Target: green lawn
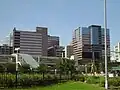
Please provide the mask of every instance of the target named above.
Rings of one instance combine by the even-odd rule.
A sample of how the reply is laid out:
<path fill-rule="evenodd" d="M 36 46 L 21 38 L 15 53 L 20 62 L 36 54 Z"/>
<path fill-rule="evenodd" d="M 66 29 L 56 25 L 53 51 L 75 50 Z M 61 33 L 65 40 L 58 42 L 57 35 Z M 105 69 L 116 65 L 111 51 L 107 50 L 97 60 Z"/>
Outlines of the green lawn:
<path fill-rule="evenodd" d="M 71 82 L 73 81 L 62 84 L 59 84 L 51 86 L 44 87 L 40 87 L 27 89 L 16 89 L 19 90 L 104 90 L 104 88 L 98 87 L 100 86 L 88 84 L 79 82 Z"/>

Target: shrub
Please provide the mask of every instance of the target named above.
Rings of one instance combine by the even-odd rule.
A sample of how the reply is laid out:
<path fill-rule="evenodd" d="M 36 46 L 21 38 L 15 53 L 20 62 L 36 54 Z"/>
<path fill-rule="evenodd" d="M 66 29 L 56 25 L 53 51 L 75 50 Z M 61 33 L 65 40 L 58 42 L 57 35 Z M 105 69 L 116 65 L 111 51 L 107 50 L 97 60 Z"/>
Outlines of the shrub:
<path fill-rule="evenodd" d="M 85 80 L 85 76 L 81 75 L 73 75 L 72 78 L 72 80 L 84 82 Z"/>
<path fill-rule="evenodd" d="M 120 86 L 120 77 L 116 77 L 112 78 L 109 78 L 108 81 L 110 86 Z"/>
<path fill-rule="evenodd" d="M 83 82 L 85 81 L 86 77 L 82 75 L 80 77 L 80 81 Z"/>
<path fill-rule="evenodd" d="M 88 78 L 87 76 L 86 82 L 90 84 L 99 84 L 100 82 L 100 77 L 96 76 L 89 76 Z"/>
<path fill-rule="evenodd" d="M 98 84 L 102 87 L 105 87 L 105 80 L 103 76 L 101 76 L 100 79 L 100 83 Z"/>
<path fill-rule="evenodd" d="M 37 74 L 33 73 L 35 74 L 31 73 L 33 74 L 28 73 L 30 74 L 26 74 L 20 73 L 22 74 L 18 74 L 17 85 L 21 87 L 27 87 L 40 85 L 38 86 L 44 86 L 54 84 L 61 82 L 63 83 L 64 82 L 69 81 L 63 78 L 60 81 L 59 79 L 59 75 L 58 77 L 53 75 L 47 74 L 46 76 L 45 74 L 44 80 L 41 74 Z M 71 79 L 76 81 L 80 81 L 82 82 L 86 81 L 86 83 L 93 84 L 98 84 L 103 87 L 105 84 L 104 77 L 92 76 L 86 76 L 88 77 L 81 75 L 73 75 Z M 5 87 L 9 87 L 7 88 L 12 87 L 10 88 L 15 87 L 16 83 L 16 78 L 15 74 L 5 73 L 7 74 L 3 73 L 0 73 L 0 87 L 4 86 Z M 120 77 L 115 77 L 113 78 L 108 78 L 108 82 L 110 87 L 116 87 L 120 86 Z"/>
<path fill-rule="evenodd" d="M 41 74 L 24 74 L 22 73 L 17 75 L 19 76 L 17 78 L 18 78 L 17 81 L 17 86 L 22 87 L 26 87 L 37 86 L 37 85 L 41 86 L 45 85 L 43 86 L 47 85 L 54 84 L 59 82 L 59 80 L 56 76 L 55 78 L 54 75 L 52 76 L 48 74 L 47 76 L 46 74 L 44 80 Z M 8 74 L 3 73 L 5 74 L 0 74 L 0 87 L 4 87 L 8 88 L 11 87 L 11 88 L 16 86 L 16 76 L 15 74 L 6 73 Z"/>
<path fill-rule="evenodd" d="M 111 77 L 113 78 L 108 78 L 108 83 L 109 87 L 116 87 L 120 86 L 120 77 Z M 100 86 L 104 87 L 105 85 L 105 80 L 103 79 L 101 79 Z"/>

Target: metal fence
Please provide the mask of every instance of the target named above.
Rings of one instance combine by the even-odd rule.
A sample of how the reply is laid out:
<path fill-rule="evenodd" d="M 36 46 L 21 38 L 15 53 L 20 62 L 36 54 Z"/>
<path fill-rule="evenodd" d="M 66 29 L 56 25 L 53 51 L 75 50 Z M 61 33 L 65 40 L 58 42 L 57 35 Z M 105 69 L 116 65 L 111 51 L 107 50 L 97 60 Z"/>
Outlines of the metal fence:
<path fill-rule="evenodd" d="M 0 88 L 16 88 L 29 87 L 39 85 L 39 86 L 44 85 L 48 85 L 50 84 L 62 82 L 70 80 L 72 78 L 71 74 L 67 74 L 62 72 L 56 72 L 52 71 L 42 72 L 31 71 L 27 72 L 23 73 L 25 72 L 11 72 L 13 73 L 6 71 L 2 72 L 0 74 Z"/>

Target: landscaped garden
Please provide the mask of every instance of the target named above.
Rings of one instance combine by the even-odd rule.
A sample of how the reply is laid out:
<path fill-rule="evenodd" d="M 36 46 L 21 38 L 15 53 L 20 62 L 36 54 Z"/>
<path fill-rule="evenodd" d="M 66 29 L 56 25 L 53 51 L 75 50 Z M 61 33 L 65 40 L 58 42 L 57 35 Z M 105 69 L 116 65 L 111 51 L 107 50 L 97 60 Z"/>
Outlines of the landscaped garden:
<path fill-rule="evenodd" d="M 19 71 L 16 72 L 15 69 L 15 65 L 10 64 L 6 65 L 6 69 L 0 66 L 0 88 L 20 90 L 104 90 L 104 76 L 89 76 L 86 74 L 82 74 L 81 71 L 77 71 L 75 68 L 74 63 L 74 61 L 66 60 L 64 60 L 55 66 L 51 67 L 49 67 L 45 66 L 47 65 L 42 64 L 36 69 L 30 69 L 29 65 L 22 66 L 19 66 Z M 108 78 L 109 86 L 109 87 L 113 88 L 114 87 L 119 87 L 120 85 L 120 77 L 115 77 L 113 78 Z M 57 71 L 54 70 L 57 69 Z"/>
<path fill-rule="evenodd" d="M 105 89 L 96 85 L 87 84 L 85 83 L 77 82 L 69 81 L 71 82 L 61 83 L 63 84 L 58 84 L 50 86 L 44 87 L 36 87 L 25 89 L 15 89 L 18 90 L 103 90 Z"/>

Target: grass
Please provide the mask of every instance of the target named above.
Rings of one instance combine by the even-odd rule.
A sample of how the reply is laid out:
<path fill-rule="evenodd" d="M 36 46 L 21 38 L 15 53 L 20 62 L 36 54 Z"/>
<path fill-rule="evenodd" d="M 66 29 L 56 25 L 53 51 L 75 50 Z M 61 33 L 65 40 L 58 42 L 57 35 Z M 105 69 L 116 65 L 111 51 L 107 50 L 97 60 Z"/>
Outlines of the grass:
<path fill-rule="evenodd" d="M 43 87 L 38 87 L 26 89 L 15 89 L 18 90 L 103 90 L 105 89 L 96 85 L 89 84 L 78 82 L 74 82 L 70 81 L 72 82 L 62 83 L 64 84 L 59 84 L 51 86 Z"/>

